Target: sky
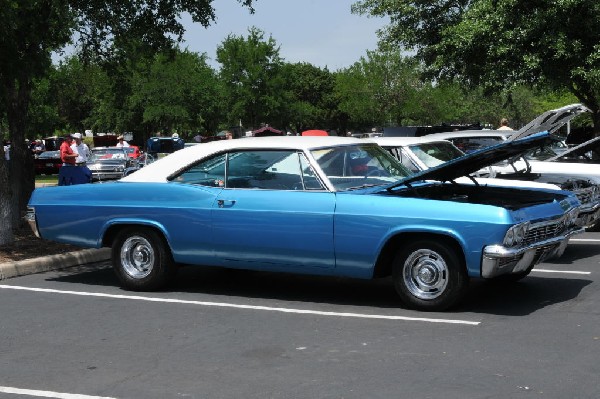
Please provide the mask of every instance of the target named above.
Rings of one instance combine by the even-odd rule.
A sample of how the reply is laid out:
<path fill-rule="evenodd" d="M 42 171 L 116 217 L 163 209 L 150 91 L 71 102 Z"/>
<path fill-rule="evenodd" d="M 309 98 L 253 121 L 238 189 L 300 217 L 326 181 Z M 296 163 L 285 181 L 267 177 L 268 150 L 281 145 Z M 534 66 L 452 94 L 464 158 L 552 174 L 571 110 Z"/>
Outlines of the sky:
<path fill-rule="evenodd" d="M 235 0 L 214 0 L 213 4 L 217 21 L 207 28 L 192 22 L 191 17 L 183 17 L 186 30 L 182 47 L 198 53 L 207 53 L 209 65 L 216 68 L 220 65 L 216 61 L 216 49 L 229 34 L 237 36 L 247 37 L 249 28 L 254 26 L 263 31 L 265 40 L 271 36 L 280 48 L 280 56 L 288 63 L 304 62 L 333 71 L 350 66 L 366 54 L 366 50 L 374 50 L 378 47 L 376 31 L 388 23 L 385 19 L 351 14 L 350 7 L 357 0 L 254 0 L 255 13 L 251 14 Z"/>

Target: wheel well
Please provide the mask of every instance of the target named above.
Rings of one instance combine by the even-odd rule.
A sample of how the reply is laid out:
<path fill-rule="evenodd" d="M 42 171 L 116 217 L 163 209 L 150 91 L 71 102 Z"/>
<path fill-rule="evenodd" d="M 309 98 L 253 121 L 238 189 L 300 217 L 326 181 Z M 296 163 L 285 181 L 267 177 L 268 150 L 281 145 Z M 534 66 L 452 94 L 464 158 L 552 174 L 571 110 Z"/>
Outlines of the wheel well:
<path fill-rule="evenodd" d="M 165 244 L 170 248 L 170 246 L 163 232 L 158 228 L 154 226 L 142 224 L 116 224 L 109 227 L 105 233 L 102 240 L 102 247 L 112 247 L 115 239 L 119 233 L 125 229 L 130 228 L 136 228 L 155 231 L 163 240 Z"/>
<path fill-rule="evenodd" d="M 392 271 L 392 262 L 399 248 L 408 240 L 414 241 L 424 239 L 433 240 L 439 243 L 445 243 L 454 249 L 464 264 L 465 262 L 465 258 L 463 250 L 459 243 L 453 238 L 447 235 L 431 233 L 401 233 L 389 239 L 382 250 L 378 258 L 376 263 L 373 277 L 385 277 L 391 275 Z"/>

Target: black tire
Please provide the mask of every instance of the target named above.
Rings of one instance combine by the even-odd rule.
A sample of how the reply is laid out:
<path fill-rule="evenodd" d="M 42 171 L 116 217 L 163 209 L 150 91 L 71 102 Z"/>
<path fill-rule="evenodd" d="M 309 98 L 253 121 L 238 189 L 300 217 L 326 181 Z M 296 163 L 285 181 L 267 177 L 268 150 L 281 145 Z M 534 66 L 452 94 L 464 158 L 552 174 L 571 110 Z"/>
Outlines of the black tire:
<path fill-rule="evenodd" d="M 424 311 L 442 311 L 456 304 L 463 297 L 467 290 L 469 281 L 464 263 L 455 249 L 448 245 L 444 245 L 443 241 L 437 242 L 430 240 L 422 239 L 411 243 L 398 251 L 393 261 L 393 271 L 392 275 L 395 288 L 405 305 L 411 308 Z"/>
<path fill-rule="evenodd" d="M 129 227 L 118 233 L 112 247 L 112 258 L 113 268 L 123 288 L 135 291 L 153 291 L 164 287 L 175 277 L 176 269 L 170 250 L 163 236 L 154 230 L 142 227 Z"/>

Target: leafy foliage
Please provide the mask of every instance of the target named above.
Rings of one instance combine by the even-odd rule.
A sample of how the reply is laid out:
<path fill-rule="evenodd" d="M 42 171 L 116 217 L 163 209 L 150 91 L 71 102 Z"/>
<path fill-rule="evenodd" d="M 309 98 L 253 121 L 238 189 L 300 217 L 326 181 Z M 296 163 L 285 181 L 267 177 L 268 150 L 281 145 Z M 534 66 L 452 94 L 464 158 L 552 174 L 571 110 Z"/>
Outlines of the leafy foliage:
<path fill-rule="evenodd" d="M 279 94 L 283 87 L 283 81 L 280 72 L 283 62 L 279 55 L 279 48 L 273 38 L 264 39 L 264 32 L 254 27 L 249 29 L 247 37 L 229 35 L 217 49 L 217 60 L 221 65 L 220 78 L 224 83 L 224 88 L 226 92 L 226 101 L 228 112 L 227 119 L 228 125 L 236 125 L 240 123 L 255 128 L 262 123 L 268 123 L 274 126 L 282 122 L 276 118 L 283 106 Z"/>
<path fill-rule="evenodd" d="M 517 84 L 536 84 L 555 89 L 567 89 L 594 112 L 597 129 L 600 127 L 600 3 L 594 0 L 567 0 L 545 1 L 515 0 L 439 0 L 432 2 L 401 0 L 362 0 L 353 6 L 353 12 L 378 16 L 388 15 L 392 22 L 382 33 L 382 40 L 386 46 L 413 50 L 418 58 L 425 63 L 430 76 L 452 80 L 459 79 L 465 86 L 485 88 L 487 92 L 504 90 L 509 91 Z"/>

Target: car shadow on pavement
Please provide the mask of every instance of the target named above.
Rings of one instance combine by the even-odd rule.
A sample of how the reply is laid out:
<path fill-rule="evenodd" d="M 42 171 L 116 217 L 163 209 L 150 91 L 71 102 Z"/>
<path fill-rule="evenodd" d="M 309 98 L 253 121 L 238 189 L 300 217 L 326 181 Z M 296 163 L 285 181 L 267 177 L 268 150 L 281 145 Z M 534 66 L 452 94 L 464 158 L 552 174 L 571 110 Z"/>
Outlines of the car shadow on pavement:
<path fill-rule="evenodd" d="M 537 277 L 534 273 L 517 282 L 507 283 L 477 280 L 472 282 L 468 295 L 454 311 L 461 312 L 467 312 L 513 316 L 521 316 L 530 314 L 549 306 L 567 302 L 579 296 L 582 290 L 592 282 L 591 280 L 575 278 Z"/>
<path fill-rule="evenodd" d="M 590 258 L 594 258 L 600 254 L 600 245 L 597 243 L 570 243 L 567 247 L 564 253 L 561 257 L 554 259 L 547 260 L 545 263 L 559 265 L 572 265 L 579 261 L 581 261 Z"/>
<path fill-rule="evenodd" d="M 402 309 L 403 305 L 396 294 L 390 278 L 370 280 L 303 275 L 194 266 L 182 266 L 178 272 L 176 279 L 161 293 L 193 295 L 211 295 L 210 301 L 235 302 L 241 299 L 275 300 L 294 303 L 316 303 L 322 305 L 349 306 L 363 308 Z M 559 304 L 576 298 L 585 287 L 593 281 L 579 278 L 561 278 L 539 277 L 533 274 L 516 283 L 496 283 L 488 281 L 473 280 L 468 293 L 461 304 L 444 313 L 457 314 L 467 313 L 518 316 L 530 314 L 551 305 Z M 54 275 L 50 281 L 116 288 L 120 294 L 149 296 L 154 293 L 134 293 L 120 289 L 118 281 L 108 262 L 62 270 L 59 276 Z M 194 296 L 184 298 L 190 300 L 208 300 Z M 267 307 L 272 305 L 261 303 Z"/>

